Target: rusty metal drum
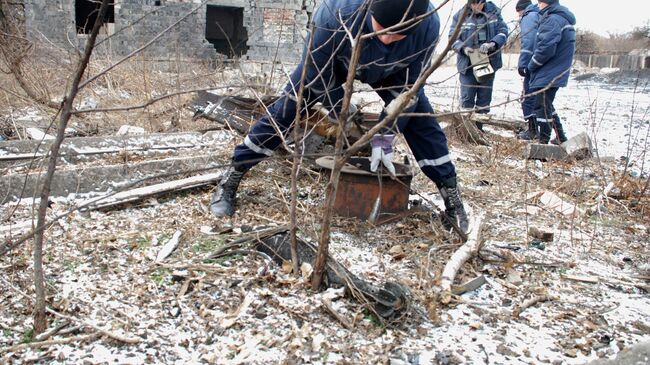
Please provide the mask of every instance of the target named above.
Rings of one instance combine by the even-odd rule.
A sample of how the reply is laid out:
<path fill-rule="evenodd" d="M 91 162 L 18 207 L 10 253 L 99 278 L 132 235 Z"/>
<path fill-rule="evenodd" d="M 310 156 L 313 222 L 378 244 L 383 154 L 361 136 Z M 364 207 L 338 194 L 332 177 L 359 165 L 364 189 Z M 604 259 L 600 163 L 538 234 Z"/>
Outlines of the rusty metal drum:
<path fill-rule="evenodd" d="M 374 215 L 375 220 L 381 220 L 406 211 L 408 207 L 410 185 L 413 175 L 410 165 L 394 163 L 396 171 L 395 179 L 391 178 L 385 170 L 381 172 L 381 180 L 378 174 L 370 171 L 370 160 L 365 157 L 352 157 L 342 169 L 337 192 L 334 208 L 336 214 L 345 217 L 355 217 L 366 221 Z M 334 165 L 334 157 L 326 156 L 316 160 L 316 164 L 330 172 Z M 373 212 L 374 207 L 378 207 L 377 211 Z"/>

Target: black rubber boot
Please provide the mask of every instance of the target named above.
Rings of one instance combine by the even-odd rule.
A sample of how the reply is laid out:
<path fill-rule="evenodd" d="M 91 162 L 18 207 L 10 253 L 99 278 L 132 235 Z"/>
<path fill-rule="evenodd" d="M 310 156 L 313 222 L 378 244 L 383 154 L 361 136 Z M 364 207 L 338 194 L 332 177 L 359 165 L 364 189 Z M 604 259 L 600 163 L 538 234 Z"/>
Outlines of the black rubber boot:
<path fill-rule="evenodd" d="M 551 133 L 551 124 L 548 122 L 541 122 L 543 123 L 538 123 L 540 134 L 539 139 L 539 143 L 542 144 L 548 144 L 550 139 Z"/>
<path fill-rule="evenodd" d="M 229 167 L 222 177 L 215 192 L 212 197 L 210 205 L 210 209 L 213 215 L 217 217 L 232 216 L 235 211 L 235 202 L 237 190 L 244 175 L 248 170 L 242 166 L 236 166 L 232 167 Z"/>
<path fill-rule="evenodd" d="M 531 117 L 527 119 L 528 123 L 528 129 L 524 131 L 523 131 L 518 135 L 520 139 L 528 141 L 531 141 L 539 139 L 539 133 L 537 124 L 536 119 L 536 117 Z"/>
<path fill-rule="evenodd" d="M 567 141 L 567 138 L 563 129 L 563 124 L 562 126 L 561 120 L 558 115 L 554 115 L 553 118 L 553 129 L 555 130 L 556 134 L 556 138 L 551 141 L 551 143 L 558 145 Z"/>
<path fill-rule="evenodd" d="M 457 186 L 457 178 L 453 177 L 442 182 L 438 187 L 446 208 L 445 212 L 448 218 L 450 218 L 460 228 L 462 232 L 467 233 L 469 228 L 469 224 L 467 215 Z M 443 225 L 447 230 L 451 230 L 452 228 L 451 224 L 443 218 L 442 221 Z"/>

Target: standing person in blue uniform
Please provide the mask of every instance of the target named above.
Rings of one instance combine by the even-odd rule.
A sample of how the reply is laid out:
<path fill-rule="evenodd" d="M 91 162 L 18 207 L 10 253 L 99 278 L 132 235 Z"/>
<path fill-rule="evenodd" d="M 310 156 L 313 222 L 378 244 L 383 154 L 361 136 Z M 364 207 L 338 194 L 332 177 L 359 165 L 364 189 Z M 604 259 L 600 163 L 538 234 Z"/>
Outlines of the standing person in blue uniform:
<path fill-rule="evenodd" d="M 268 114 L 258 120 L 242 143 L 236 147 L 233 156 L 233 167 L 224 174 L 211 201 L 211 211 L 216 216 L 232 215 L 235 210 L 236 193 L 240 182 L 245 173 L 262 159 L 269 157 L 283 140 L 278 133 L 288 134 L 296 115 L 297 92 L 306 58 L 308 58 L 301 112 L 315 102 L 321 102 L 336 114 L 344 96 L 343 86 L 347 76 L 352 50 L 348 30 L 353 36 L 361 32 L 368 34 L 395 26 L 391 31 L 364 41 L 355 78 L 370 85 L 388 106 L 396 97 L 415 82 L 423 69 L 429 64 L 439 37 L 440 25 L 438 16 L 429 0 L 324 0 L 314 14 L 313 31 L 308 38 L 300 65 L 293 71 L 281 97 L 268 110 Z M 423 173 L 436 184 L 444 200 L 447 215 L 466 233 L 468 228 L 468 220 L 458 188 L 455 168 L 450 157 L 446 137 L 433 114 L 433 109 L 422 88 L 404 113 L 418 113 L 418 116 L 401 116 L 382 133 L 372 137 L 371 169 L 376 170 L 380 162 L 390 171 L 394 168 L 391 161 L 393 137 L 402 132 Z M 427 13 L 431 14 L 416 21 L 406 22 Z M 307 44 L 313 50 L 307 53 Z M 380 120 L 386 115 L 382 111 Z"/>
<path fill-rule="evenodd" d="M 559 0 L 538 0 L 540 19 L 535 44 L 534 52 L 528 65 L 528 70 L 530 74 L 530 88 L 533 92 L 537 92 L 535 112 L 540 134 L 540 143 L 545 144 L 549 143 L 551 131 L 555 129 L 557 144 L 567 141 L 562 124 L 553 104 L 558 88 L 567 86 L 575 49 L 576 34 L 575 30 L 576 18 L 570 10 L 559 4 Z"/>
<path fill-rule="evenodd" d="M 469 51 L 478 49 L 481 53 L 489 55 L 489 62 L 495 72 L 502 67 L 501 48 L 505 45 L 508 35 L 508 28 L 501 15 L 500 9 L 492 1 L 480 0 L 472 0 L 471 11 L 460 25 L 459 21 L 465 9 L 459 10 L 453 17 L 449 34 L 450 38 L 458 26 L 462 27 L 458 39 L 453 43 L 452 48 L 456 53 L 457 61 L 457 68 L 461 85 L 461 109 L 466 110 L 477 109 L 477 113 L 489 114 L 495 74 L 483 77 L 478 81 L 473 73 L 471 61 L 468 55 Z M 477 123 L 478 128 L 482 130 L 482 125 Z"/>
<path fill-rule="evenodd" d="M 540 18 L 538 5 L 531 3 L 531 0 L 519 0 L 516 5 L 516 10 L 520 18 L 520 54 L 518 62 L 518 73 L 524 78 L 523 83 L 523 88 L 524 98 L 522 102 L 522 107 L 524 119 L 528 122 L 528 129 L 520 133 L 519 137 L 524 140 L 535 140 L 539 139 L 539 135 L 534 108 L 535 108 L 535 96 L 526 96 L 530 94 L 530 74 L 528 70 L 528 65 L 532 57 L 535 45 L 538 24 Z"/>

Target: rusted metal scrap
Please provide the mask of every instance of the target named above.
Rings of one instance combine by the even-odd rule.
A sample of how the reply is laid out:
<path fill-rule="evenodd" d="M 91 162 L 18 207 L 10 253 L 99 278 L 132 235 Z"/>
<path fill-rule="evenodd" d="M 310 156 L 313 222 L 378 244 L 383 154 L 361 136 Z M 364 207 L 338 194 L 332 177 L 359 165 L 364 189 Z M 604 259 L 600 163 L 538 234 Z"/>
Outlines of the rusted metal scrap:
<path fill-rule="evenodd" d="M 392 321 L 402 318 L 409 310 L 408 289 L 402 285 L 394 282 L 385 282 L 381 288 L 355 275 L 333 258 L 329 256 L 327 266 L 322 283 L 323 287 L 346 288 L 346 295 L 350 295 L 359 301 L 370 303 L 376 314 L 387 320 Z M 266 234 L 258 234 L 234 242 L 223 247 L 218 251 L 210 255 L 208 260 L 227 255 L 229 251 L 238 251 L 245 245 L 251 249 L 261 252 L 269 256 L 278 264 L 291 260 L 290 237 L 287 230 L 272 229 Z M 313 265 L 318 247 L 297 238 L 297 249 L 299 264 L 308 263 Z"/>

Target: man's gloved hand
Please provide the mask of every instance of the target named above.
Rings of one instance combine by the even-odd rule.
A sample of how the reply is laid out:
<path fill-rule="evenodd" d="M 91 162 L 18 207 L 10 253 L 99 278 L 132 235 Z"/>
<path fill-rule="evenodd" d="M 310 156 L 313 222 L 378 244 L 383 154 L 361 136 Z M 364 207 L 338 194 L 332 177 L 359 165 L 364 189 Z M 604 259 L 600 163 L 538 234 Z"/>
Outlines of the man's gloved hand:
<path fill-rule="evenodd" d="M 496 43 L 494 42 L 487 42 L 482 44 L 481 43 L 479 50 L 481 53 L 488 54 L 493 52 L 496 48 Z"/>
<path fill-rule="evenodd" d="M 376 172 L 380 162 L 382 162 L 386 169 L 389 171 L 390 175 L 395 175 L 395 168 L 392 162 L 393 152 L 392 144 L 395 136 L 391 134 L 382 135 L 378 134 L 373 136 L 370 142 L 372 148 L 370 169 L 372 172 Z"/>
<path fill-rule="evenodd" d="M 519 67 L 518 70 L 519 75 L 523 77 L 526 77 L 528 74 L 528 69 L 524 67 Z"/>

